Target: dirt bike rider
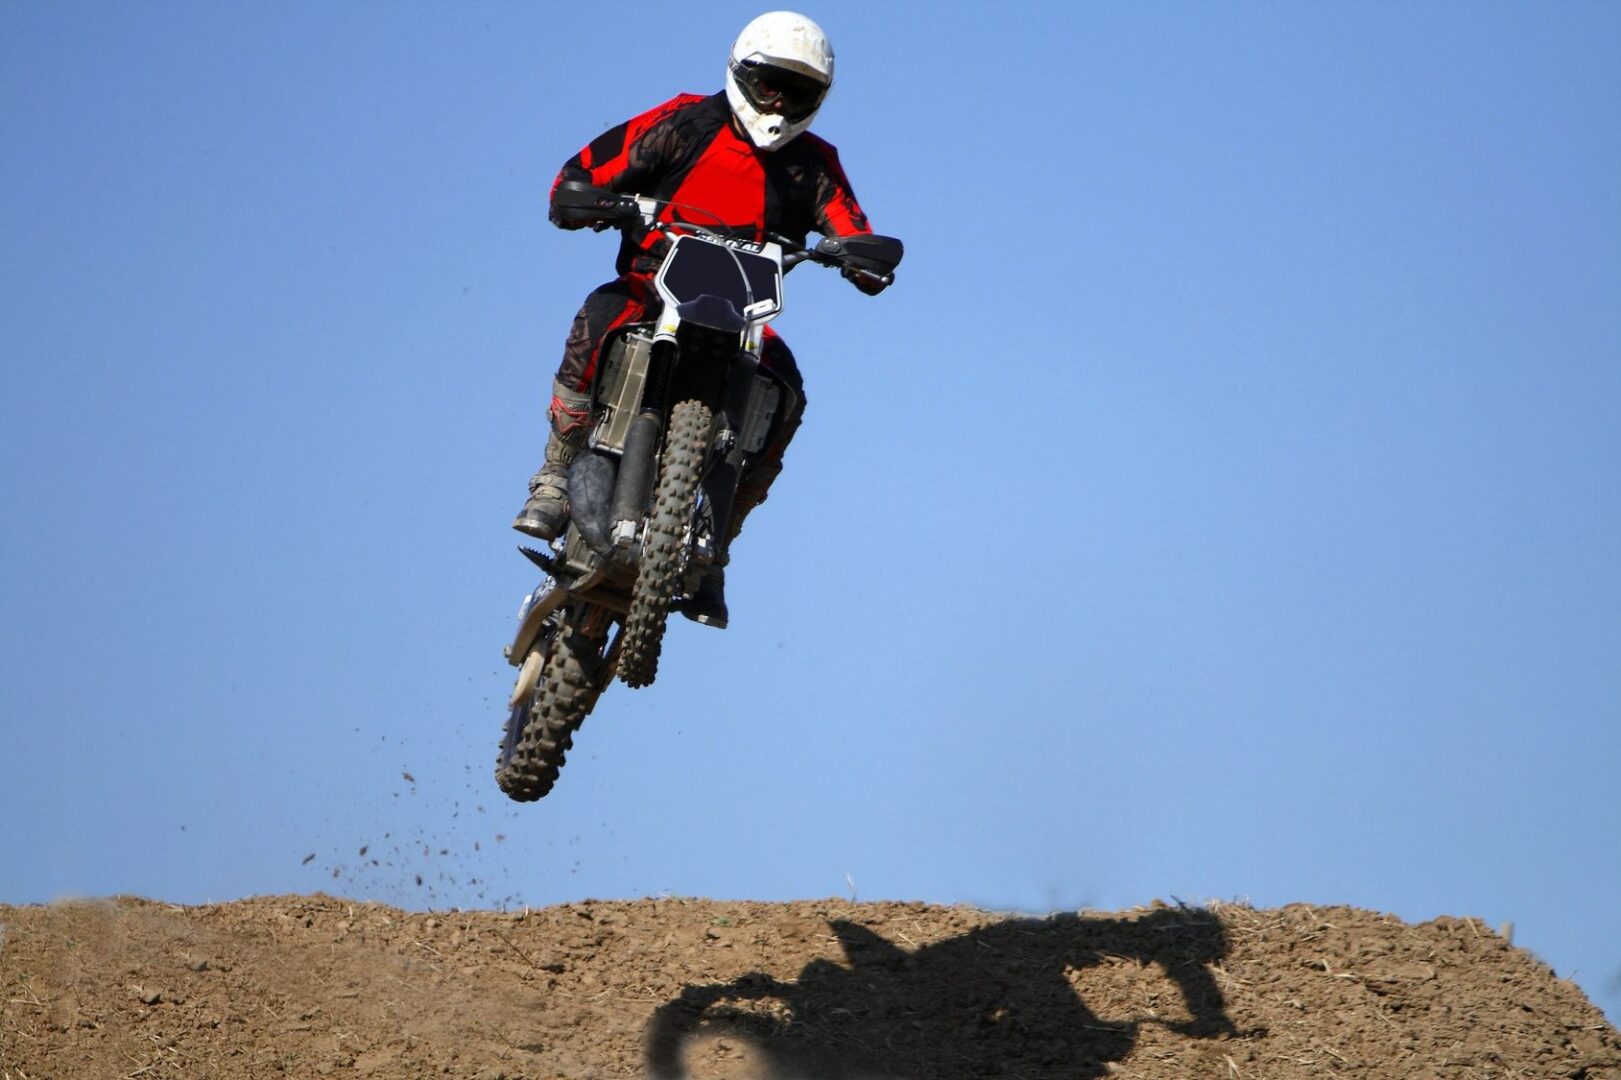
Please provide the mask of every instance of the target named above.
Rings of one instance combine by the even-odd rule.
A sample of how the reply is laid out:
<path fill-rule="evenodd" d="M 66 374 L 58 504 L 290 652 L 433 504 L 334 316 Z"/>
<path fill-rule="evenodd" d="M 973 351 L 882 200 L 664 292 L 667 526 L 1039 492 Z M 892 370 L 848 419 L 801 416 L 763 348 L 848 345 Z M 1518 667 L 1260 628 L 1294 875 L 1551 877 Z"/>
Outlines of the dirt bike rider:
<path fill-rule="evenodd" d="M 604 133 L 565 163 L 552 187 L 572 179 L 623 193 L 652 196 L 680 205 L 662 207 L 659 219 L 715 227 L 699 210 L 718 215 L 738 234 L 761 240 L 768 231 L 797 239 L 812 231 L 841 236 L 871 232 L 831 144 L 806 131 L 833 83 L 834 55 L 823 29 L 804 15 L 781 11 L 760 15 L 745 27 L 731 50 L 723 91 L 707 97 L 685 93 Z M 618 327 L 655 318 L 659 301 L 651 279 L 669 242 L 660 234 L 638 227 L 625 230 L 615 268 L 620 276 L 592 291 L 575 318 L 554 383 L 544 464 L 530 481 L 530 495 L 513 528 L 540 539 L 554 539 L 567 525 L 567 468 L 584 446 L 590 423 L 590 390 L 604 338 Z M 739 484 L 727 540 L 683 613 L 702 624 L 725 628 L 724 570 L 727 549 L 750 511 L 764 501 L 804 411 L 803 384 L 791 351 L 767 326 L 760 362 L 788 382 L 796 398 L 785 412 L 780 432 Z M 549 219 L 566 230 L 601 224 L 552 205 Z M 865 293 L 876 295 L 886 283 L 847 270 L 844 275 Z"/>

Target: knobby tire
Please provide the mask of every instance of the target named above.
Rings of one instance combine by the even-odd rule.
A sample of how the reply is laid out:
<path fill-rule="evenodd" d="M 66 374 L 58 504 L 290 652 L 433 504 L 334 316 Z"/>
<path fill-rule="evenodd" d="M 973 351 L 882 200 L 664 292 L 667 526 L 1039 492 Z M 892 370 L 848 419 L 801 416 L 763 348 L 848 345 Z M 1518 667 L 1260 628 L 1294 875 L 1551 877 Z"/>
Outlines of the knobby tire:
<path fill-rule="evenodd" d="M 515 708 L 511 713 L 495 772 L 498 785 L 513 801 L 528 802 L 543 798 L 555 784 L 575 733 L 590 712 L 601 690 L 598 678 L 601 644 L 566 624 L 556 631 L 533 693 L 526 707 Z"/>
<path fill-rule="evenodd" d="M 670 607 L 682 580 L 683 549 L 714 419 L 708 407 L 694 399 L 676 405 L 671 414 L 664 454 L 629 611 L 625 619 L 622 651 L 619 660 L 619 677 L 632 688 L 650 685 L 655 679 Z"/>

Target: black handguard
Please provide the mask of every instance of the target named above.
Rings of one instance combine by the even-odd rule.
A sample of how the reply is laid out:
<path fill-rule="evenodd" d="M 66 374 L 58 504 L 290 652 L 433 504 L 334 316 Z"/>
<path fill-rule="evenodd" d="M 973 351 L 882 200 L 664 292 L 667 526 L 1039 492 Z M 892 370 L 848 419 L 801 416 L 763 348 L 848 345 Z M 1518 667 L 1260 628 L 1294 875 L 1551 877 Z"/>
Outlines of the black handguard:
<path fill-rule="evenodd" d="M 899 239 L 871 234 L 856 234 L 842 237 L 825 237 L 817 244 L 816 251 L 819 256 L 837 263 L 843 276 L 863 292 L 873 296 L 880 293 L 893 281 L 895 269 L 903 257 L 904 247 Z"/>
<path fill-rule="evenodd" d="M 621 194 L 580 181 L 563 181 L 554 189 L 549 214 L 550 221 L 562 228 L 575 229 L 589 226 L 599 230 L 631 222 L 641 215 L 635 196 Z"/>

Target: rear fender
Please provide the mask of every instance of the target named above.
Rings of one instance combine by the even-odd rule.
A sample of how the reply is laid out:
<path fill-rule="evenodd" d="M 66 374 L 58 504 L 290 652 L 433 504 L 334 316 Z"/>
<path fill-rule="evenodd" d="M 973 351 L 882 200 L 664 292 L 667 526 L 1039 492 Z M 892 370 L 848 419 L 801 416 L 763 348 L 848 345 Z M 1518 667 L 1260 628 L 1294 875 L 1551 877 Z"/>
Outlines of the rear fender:
<path fill-rule="evenodd" d="M 568 597 L 568 591 L 560 587 L 555 579 L 547 578 L 525 600 L 518 628 L 512 642 L 504 651 L 508 662 L 514 666 L 521 667 L 541 637 L 546 621 Z"/>
<path fill-rule="evenodd" d="M 597 566 L 565 587 L 554 578 L 548 577 L 527 597 L 521 609 L 520 621 L 512 643 L 505 647 L 504 654 L 511 665 L 520 667 L 548 630 L 547 621 L 564 604 L 588 594 L 602 584 L 607 575 L 607 563 L 596 559 Z M 589 608 L 592 616 L 588 624 L 575 626 L 588 634 L 606 633 L 607 611 L 593 606 Z"/>

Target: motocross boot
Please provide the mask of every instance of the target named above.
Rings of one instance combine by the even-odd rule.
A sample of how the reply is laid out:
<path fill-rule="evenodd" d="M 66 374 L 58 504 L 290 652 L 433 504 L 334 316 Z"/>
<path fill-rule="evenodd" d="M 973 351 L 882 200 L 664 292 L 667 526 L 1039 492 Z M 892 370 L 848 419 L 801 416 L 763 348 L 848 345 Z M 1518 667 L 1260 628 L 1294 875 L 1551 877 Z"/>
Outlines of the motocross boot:
<path fill-rule="evenodd" d="M 688 618 L 700 624 L 724 630 L 728 624 L 728 611 L 725 599 L 725 580 L 724 565 L 717 560 L 706 571 L 696 592 L 682 606 L 682 613 Z"/>
<path fill-rule="evenodd" d="M 549 412 L 551 424 L 542 467 L 529 481 L 529 498 L 513 522 L 513 529 L 538 539 L 551 540 L 560 535 L 568 519 L 568 501 L 567 492 L 569 467 L 585 444 L 590 412 L 590 394 L 575 392 L 559 381 L 554 381 L 554 393 Z"/>
<path fill-rule="evenodd" d="M 758 464 L 752 475 L 747 475 L 738 490 L 725 540 L 714 561 L 705 572 L 695 593 L 681 606 L 682 613 L 691 620 L 718 629 L 727 629 L 729 615 L 725 598 L 725 568 L 729 561 L 729 548 L 740 533 L 745 519 L 766 498 L 769 488 L 782 469 L 779 461 Z"/>

